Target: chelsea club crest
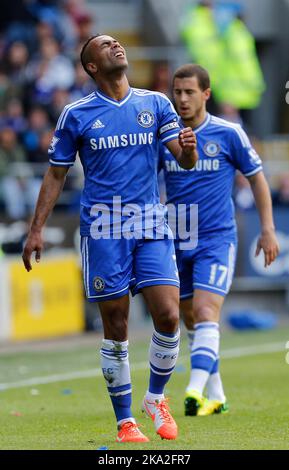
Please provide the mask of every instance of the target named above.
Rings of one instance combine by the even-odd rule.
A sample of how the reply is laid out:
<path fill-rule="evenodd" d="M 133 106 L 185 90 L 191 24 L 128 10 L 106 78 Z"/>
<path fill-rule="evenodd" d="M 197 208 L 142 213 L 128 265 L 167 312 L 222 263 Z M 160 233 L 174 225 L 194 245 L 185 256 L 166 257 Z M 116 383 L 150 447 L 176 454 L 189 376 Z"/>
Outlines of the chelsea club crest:
<path fill-rule="evenodd" d="M 97 276 L 93 279 L 93 285 L 94 289 L 98 292 L 103 291 L 105 287 L 105 283 L 103 279 L 101 277 Z"/>
<path fill-rule="evenodd" d="M 137 119 L 138 123 L 143 127 L 147 128 L 152 126 L 154 123 L 154 116 L 152 112 L 148 111 L 143 111 L 138 114 Z"/>
<path fill-rule="evenodd" d="M 210 157 L 214 157 L 218 155 L 221 149 L 219 144 L 215 142 L 210 141 L 205 144 L 204 149 L 205 154 Z"/>

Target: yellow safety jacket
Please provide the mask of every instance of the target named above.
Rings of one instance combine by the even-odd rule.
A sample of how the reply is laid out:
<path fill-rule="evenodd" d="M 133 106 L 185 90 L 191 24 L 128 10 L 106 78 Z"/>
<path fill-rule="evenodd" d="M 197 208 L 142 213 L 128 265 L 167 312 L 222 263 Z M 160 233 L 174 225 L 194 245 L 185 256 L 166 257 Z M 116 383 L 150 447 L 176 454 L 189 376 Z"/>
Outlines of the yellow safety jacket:
<path fill-rule="evenodd" d="M 265 84 L 262 71 L 260 67 L 256 51 L 254 38 L 248 30 L 244 23 L 238 19 L 234 19 L 225 32 L 222 38 L 225 52 L 219 69 L 222 79 L 214 91 L 216 100 L 222 103 L 228 103 L 239 109 L 252 109 L 258 106 L 265 88 Z"/>
<path fill-rule="evenodd" d="M 223 43 L 220 39 L 217 27 L 214 20 L 213 12 L 210 8 L 203 6 L 197 6 L 187 11 L 186 17 L 184 19 L 181 31 L 181 35 L 187 47 L 190 56 L 195 63 L 197 63 L 208 70 L 211 79 L 213 91 L 217 87 L 220 79 L 219 69 L 223 56 Z"/>
<path fill-rule="evenodd" d="M 188 11 L 182 27 L 181 34 L 192 60 L 208 70 L 211 80 L 211 86 L 214 97 L 218 103 L 227 103 L 239 109 L 251 109 L 257 107 L 265 88 L 264 80 L 256 52 L 254 38 L 241 20 L 235 18 L 221 36 L 215 22 L 212 9 L 204 6 L 196 6 Z"/>

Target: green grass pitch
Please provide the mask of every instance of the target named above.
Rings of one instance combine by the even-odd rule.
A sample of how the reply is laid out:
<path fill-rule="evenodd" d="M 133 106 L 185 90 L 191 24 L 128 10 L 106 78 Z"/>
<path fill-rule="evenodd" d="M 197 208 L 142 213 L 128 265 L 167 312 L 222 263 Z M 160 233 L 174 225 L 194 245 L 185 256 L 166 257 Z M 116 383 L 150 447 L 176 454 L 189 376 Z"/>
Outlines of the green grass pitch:
<path fill-rule="evenodd" d="M 186 338 L 183 337 L 180 356 L 176 370 L 167 387 L 167 393 L 174 416 L 179 426 L 179 438 L 175 441 L 163 441 L 155 434 L 152 422 L 141 414 L 140 406 L 148 381 L 149 372 L 146 365 L 149 334 L 142 340 L 134 340 L 131 331 L 130 350 L 130 360 L 132 365 L 133 410 L 142 430 L 151 440 L 146 444 L 119 444 L 115 442 L 116 430 L 111 404 L 101 375 L 91 376 L 95 367 L 100 368 L 99 354 L 100 338 L 96 339 L 96 347 L 70 342 L 68 346 L 30 352 L 0 354 L 0 449 L 86 449 L 95 450 L 102 446 L 112 449 L 165 449 L 187 450 L 200 449 L 289 449 L 289 410 L 288 401 L 289 379 L 289 366 L 286 362 L 286 344 L 289 340 L 289 327 L 266 332 L 237 333 L 227 332 L 223 333 L 221 368 L 225 389 L 230 406 L 230 414 L 200 418 L 194 417 L 185 417 L 183 413 L 183 396 L 189 373 L 189 363 Z M 73 372 L 78 378 L 71 379 Z M 44 380 L 50 383 L 38 383 Z"/>

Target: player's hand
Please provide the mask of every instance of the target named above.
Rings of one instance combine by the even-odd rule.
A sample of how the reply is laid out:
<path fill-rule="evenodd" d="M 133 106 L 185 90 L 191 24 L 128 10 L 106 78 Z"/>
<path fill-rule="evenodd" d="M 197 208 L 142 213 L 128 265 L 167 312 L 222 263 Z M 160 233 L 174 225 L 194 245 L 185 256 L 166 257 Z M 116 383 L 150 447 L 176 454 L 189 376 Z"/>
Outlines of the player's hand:
<path fill-rule="evenodd" d="M 34 251 L 36 252 L 35 257 L 36 262 L 39 263 L 41 258 L 41 252 L 43 248 L 43 243 L 42 239 L 41 232 L 32 232 L 32 230 L 29 234 L 24 247 L 22 257 L 25 268 L 28 273 L 31 269 L 32 271 L 31 258 L 32 254 Z"/>
<path fill-rule="evenodd" d="M 197 141 L 196 137 L 194 133 L 190 127 L 181 130 L 179 134 L 179 144 L 185 152 L 187 149 L 190 153 L 192 150 L 196 150 L 197 146 Z"/>
<path fill-rule="evenodd" d="M 262 249 L 264 252 L 264 267 L 270 266 L 271 263 L 275 260 L 278 255 L 280 250 L 278 241 L 274 230 L 270 229 L 262 232 L 258 240 L 255 255 L 257 257 Z"/>

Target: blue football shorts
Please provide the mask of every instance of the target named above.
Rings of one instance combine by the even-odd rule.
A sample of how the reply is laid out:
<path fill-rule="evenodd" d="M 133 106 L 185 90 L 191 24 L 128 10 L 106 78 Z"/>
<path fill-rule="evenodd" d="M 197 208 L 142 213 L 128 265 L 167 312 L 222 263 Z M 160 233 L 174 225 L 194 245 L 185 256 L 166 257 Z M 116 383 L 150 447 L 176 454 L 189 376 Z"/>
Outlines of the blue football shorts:
<path fill-rule="evenodd" d="M 229 238 L 212 235 L 204 237 L 199 237 L 198 243 L 197 247 L 191 250 L 180 250 L 176 243 L 176 257 L 180 280 L 180 298 L 184 299 L 192 297 L 195 289 L 199 289 L 209 291 L 223 296 L 227 295 L 230 289 L 235 268 L 237 245 L 237 239 L 235 235 Z"/>
<path fill-rule="evenodd" d="M 179 280 L 176 262 L 174 243 L 172 239 L 162 239 L 138 240 L 134 238 L 129 240 L 124 238 L 118 239 L 95 239 L 91 237 L 81 237 L 81 248 L 84 285 L 87 298 L 91 302 L 108 300 L 117 298 L 127 294 L 130 289 L 133 295 L 137 294 L 144 287 L 155 285 L 171 285 L 179 287 Z"/>

